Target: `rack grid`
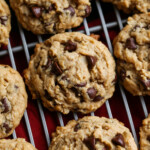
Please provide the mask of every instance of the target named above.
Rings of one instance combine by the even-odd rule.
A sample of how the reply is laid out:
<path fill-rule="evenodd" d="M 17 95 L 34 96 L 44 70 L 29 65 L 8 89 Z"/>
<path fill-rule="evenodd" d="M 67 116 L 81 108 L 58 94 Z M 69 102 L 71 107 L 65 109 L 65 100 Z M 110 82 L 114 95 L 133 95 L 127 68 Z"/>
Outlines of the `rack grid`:
<path fill-rule="evenodd" d="M 101 21 L 101 25 L 98 25 L 90 27 L 88 25 L 87 19 L 84 19 L 83 26 L 84 24 L 84 29 L 78 31 L 86 34 L 89 35 L 94 32 L 96 32 L 103 31 L 105 35 L 106 41 L 107 44 L 109 49 L 113 56 L 113 49 L 108 30 L 111 28 L 115 27 L 119 27 L 120 31 L 123 27 L 123 24 L 126 23 L 126 19 L 122 19 L 119 11 L 113 6 L 112 5 L 115 15 L 116 19 L 117 20 L 112 22 L 106 23 L 104 13 L 102 9 L 101 3 L 99 0 L 95 0 L 95 6 L 96 6 L 100 21 Z M 0 57 L 2 57 L 8 54 L 11 62 L 12 67 L 17 70 L 14 53 L 21 51 L 24 51 L 27 63 L 30 59 L 29 48 L 34 48 L 37 43 L 42 42 L 43 42 L 43 40 L 42 36 L 38 35 L 37 38 L 38 40 L 35 42 L 28 43 L 25 35 L 24 31 L 20 25 L 18 23 L 18 28 L 20 35 L 22 43 L 22 45 L 18 46 L 12 48 L 10 41 L 9 40 L 8 49 L 0 51 Z M 126 111 L 126 115 L 127 115 L 130 127 L 136 143 L 138 146 L 138 138 L 137 133 L 135 129 L 134 121 L 132 117 L 131 109 L 128 102 L 127 98 L 126 93 L 121 85 L 119 85 L 119 89 L 121 94 L 121 98 L 120 98 L 123 102 Z M 51 139 L 49 135 L 48 128 L 46 121 L 46 116 L 45 118 L 43 107 L 40 101 L 38 99 L 37 104 L 39 111 L 43 128 L 45 135 L 47 144 L 49 147 Z M 31 144 L 35 146 L 35 144 L 30 124 L 29 117 L 27 110 L 26 110 L 24 114 L 25 122 L 27 128 L 29 139 L 31 143 Z M 142 109 L 143 109 L 144 117 L 148 117 L 148 111 L 146 103 L 144 97 L 141 96 L 139 97 Z M 113 118 L 113 112 L 112 112 L 109 100 L 105 103 L 109 118 Z M 60 126 L 64 126 L 63 116 L 61 113 L 57 112 L 57 118 L 58 116 Z M 76 121 L 78 118 L 78 114 L 73 112 L 73 116 Z M 17 135 L 15 131 L 13 133 L 13 138 L 17 138 Z M 92 112 L 91 115 L 94 116 L 94 112 Z M 69 30 L 70 33 L 73 30 Z"/>

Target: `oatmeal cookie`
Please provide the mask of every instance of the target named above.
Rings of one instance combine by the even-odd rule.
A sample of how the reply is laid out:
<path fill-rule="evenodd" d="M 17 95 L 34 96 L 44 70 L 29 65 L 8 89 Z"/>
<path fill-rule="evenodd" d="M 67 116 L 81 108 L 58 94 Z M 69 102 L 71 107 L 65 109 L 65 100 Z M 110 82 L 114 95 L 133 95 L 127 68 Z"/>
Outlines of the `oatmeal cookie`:
<path fill-rule="evenodd" d="M 100 42 L 89 36 L 76 32 L 70 32 L 68 33 L 64 33 L 53 36 L 49 39 L 42 43 L 36 45 L 35 52 L 30 61 L 28 69 L 25 70 L 24 74 L 26 83 L 30 90 L 34 99 L 41 99 L 44 106 L 50 110 L 54 110 L 59 111 L 65 114 L 69 113 L 69 111 L 78 111 L 84 113 L 88 113 L 97 109 L 109 98 L 112 96 L 115 88 L 115 62 L 112 56 L 106 47 Z"/>
<path fill-rule="evenodd" d="M 57 132 L 52 134 L 53 139 L 52 140 L 49 150 L 77 150 L 137 150 L 137 147 L 131 133 L 130 133 L 129 129 L 125 127 L 122 123 L 115 119 L 110 119 L 102 117 L 102 118 L 92 116 L 88 116 L 78 120 L 78 121 L 73 120 L 68 123 L 65 127 L 57 127 L 56 131 Z"/>
<path fill-rule="evenodd" d="M 10 139 L 5 140 L 7 139 L 0 140 L 0 150 L 38 150 L 36 148 L 29 143 L 24 140 L 24 139 L 19 138 L 18 139 L 14 139 L 10 140 Z"/>
<path fill-rule="evenodd" d="M 89 1 L 90 0 L 10 0 L 11 7 L 13 8 L 19 21 L 25 29 L 31 31 L 36 34 L 45 34 L 63 32 L 67 29 L 68 29 L 79 26 L 83 21 L 84 18 L 90 15 L 91 11 L 91 5 Z"/>
<path fill-rule="evenodd" d="M 148 0 L 101 0 L 105 2 L 110 2 L 114 4 L 120 9 L 124 11 L 126 13 L 131 13 L 133 12 L 136 13 L 134 12 L 139 13 L 145 13 L 150 12 L 150 1 Z"/>
<path fill-rule="evenodd" d="M 0 138 L 3 138 L 9 136 L 19 124 L 25 110 L 27 106 L 27 94 L 25 89 L 25 85 L 22 78 L 19 73 L 10 67 L 6 65 L 0 65 Z"/>
<path fill-rule="evenodd" d="M 129 17 L 127 25 L 123 29 L 119 34 L 114 41 L 114 53 L 117 58 L 118 58 L 117 67 L 118 73 L 120 77 L 120 80 L 123 85 L 128 91 L 134 95 L 150 95 L 150 13 L 146 14 L 134 15 L 133 17 Z"/>
<path fill-rule="evenodd" d="M 0 48 L 2 44 L 7 45 L 8 43 L 9 34 L 11 29 L 10 21 L 11 19 L 10 11 L 8 6 L 4 0 L 0 0 Z"/>

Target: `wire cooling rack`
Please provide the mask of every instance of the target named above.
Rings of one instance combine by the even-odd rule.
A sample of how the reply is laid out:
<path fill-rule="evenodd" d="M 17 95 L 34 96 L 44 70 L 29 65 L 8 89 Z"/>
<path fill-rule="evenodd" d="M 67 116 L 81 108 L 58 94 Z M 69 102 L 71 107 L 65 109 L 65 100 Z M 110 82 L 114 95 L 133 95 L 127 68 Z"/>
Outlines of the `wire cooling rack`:
<path fill-rule="evenodd" d="M 95 116 L 93 115 L 104 116 L 111 118 L 115 117 L 125 123 L 126 126 L 129 127 L 134 137 L 136 143 L 138 146 L 138 135 L 139 127 L 141 124 L 142 119 L 148 116 L 148 109 L 150 109 L 149 97 L 134 97 L 124 90 L 124 89 L 119 83 L 116 88 L 116 91 L 112 99 L 109 100 L 98 110 L 94 113 L 93 111 L 90 115 Z M 98 33 L 104 37 L 104 42 L 108 47 L 113 56 L 112 37 L 111 39 L 110 33 L 114 33 L 114 30 L 121 30 L 126 22 L 126 16 L 123 20 L 120 13 L 112 4 L 106 4 L 102 3 L 98 0 L 92 0 L 92 4 L 94 8 L 91 15 L 97 15 L 95 20 L 98 20 L 99 24 L 94 25 L 85 19 L 84 18 L 83 27 L 76 29 L 77 30 L 88 35 L 95 32 Z M 33 120 L 29 118 L 33 110 L 27 109 L 24 114 L 24 122 L 23 122 L 25 130 L 28 135 L 26 135 L 29 142 L 40 150 L 46 150 L 50 144 L 51 139 L 50 136 L 52 131 L 55 131 L 55 126 L 59 125 L 64 127 L 64 119 L 67 123 L 68 120 L 73 119 L 77 120 L 79 115 L 81 118 L 81 114 L 73 113 L 67 115 L 63 115 L 58 112 L 53 113 L 45 110 L 39 100 L 33 103 L 37 106 L 40 118 L 37 120 L 41 123 L 43 132 L 45 134 L 41 134 L 39 139 L 43 138 L 47 144 L 46 148 L 41 148 L 40 141 L 35 135 L 35 127 L 31 126 Z M 9 41 L 8 48 L 0 51 L 0 63 L 6 63 L 3 60 L 4 57 L 9 61 L 13 68 L 17 70 L 17 66 L 19 63 L 16 57 L 17 52 L 21 52 L 24 53 L 21 59 L 21 63 L 23 60 L 26 64 L 25 66 L 27 67 L 27 63 L 29 63 L 30 57 L 30 49 L 33 49 L 37 43 L 42 42 L 45 40 L 44 36 L 33 36 L 34 40 L 31 42 L 29 42 L 26 33 L 27 31 L 23 30 L 19 23 L 17 28 L 20 39 L 22 44 L 18 45 L 12 46 L 10 40 Z M 50 115 L 55 117 L 50 121 L 50 124 L 55 124 L 52 126 L 53 130 L 49 129 L 52 127 L 48 123 L 47 119 Z M 15 134 L 19 132 L 14 131 L 12 137 L 14 138 L 21 137 L 25 135 Z M 112 11 L 111 16 L 106 22 L 106 15 L 107 11 Z M 11 39 L 15 40 L 13 35 L 16 34 L 12 32 Z M 15 26 L 18 23 L 14 22 Z M 69 30 L 70 33 L 73 30 Z M 57 116 L 57 119 L 54 118 Z M 29 104 L 31 103 L 29 100 Z M 35 141 L 36 138 L 36 143 Z"/>

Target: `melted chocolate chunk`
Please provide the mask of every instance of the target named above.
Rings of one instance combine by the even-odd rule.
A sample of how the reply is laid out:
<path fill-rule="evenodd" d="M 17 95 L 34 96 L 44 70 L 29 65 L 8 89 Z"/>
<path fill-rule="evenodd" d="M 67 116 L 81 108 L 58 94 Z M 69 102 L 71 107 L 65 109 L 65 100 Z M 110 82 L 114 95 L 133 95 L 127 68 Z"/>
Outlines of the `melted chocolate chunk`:
<path fill-rule="evenodd" d="M 72 6 L 68 6 L 70 7 L 63 9 L 65 10 L 69 10 L 70 11 L 70 15 L 73 16 L 74 16 L 75 12 L 74 8 Z"/>
<path fill-rule="evenodd" d="M 62 74 L 63 72 L 58 63 L 56 62 L 53 63 L 52 72 L 58 76 Z"/>
<path fill-rule="evenodd" d="M 97 96 L 92 100 L 95 102 L 96 102 L 100 101 L 104 98 L 99 95 Z"/>
<path fill-rule="evenodd" d="M 94 67 L 97 61 L 97 58 L 94 56 L 86 56 L 86 58 L 88 62 L 88 68 L 91 69 Z"/>
<path fill-rule="evenodd" d="M 96 95 L 97 91 L 96 89 L 92 87 L 93 88 L 88 88 L 87 91 L 88 94 L 91 99 L 94 99 Z"/>
<path fill-rule="evenodd" d="M 119 145 L 123 147 L 125 147 L 125 145 L 124 138 L 122 134 L 119 133 L 117 134 L 116 135 L 112 140 L 113 144 L 115 145 Z"/>
<path fill-rule="evenodd" d="M 82 82 L 84 83 L 77 84 L 74 86 L 81 87 L 85 87 L 87 83 L 86 82 Z"/>
<path fill-rule="evenodd" d="M 105 147 L 101 150 L 109 150 L 110 148 L 109 147 L 105 145 Z"/>
<path fill-rule="evenodd" d="M 50 101 L 52 100 L 52 98 L 48 92 L 49 91 L 45 90 L 45 98 Z"/>
<path fill-rule="evenodd" d="M 49 6 L 48 12 L 50 12 L 54 10 L 55 10 L 55 8 L 54 4 L 53 4 Z"/>
<path fill-rule="evenodd" d="M 61 79 L 63 80 L 67 80 L 68 77 L 65 75 L 64 77 L 63 75 Z"/>
<path fill-rule="evenodd" d="M 45 69 L 45 70 L 49 68 L 51 66 L 52 62 L 53 61 L 49 58 L 48 57 L 47 64 L 44 66 L 41 67 Z"/>
<path fill-rule="evenodd" d="M 6 25 L 8 18 L 7 16 L 1 16 L 0 18 L 0 22 L 2 25 Z"/>
<path fill-rule="evenodd" d="M 10 108 L 9 109 L 8 99 L 7 98 L 3 98 L 1 101 L 4 108 L 3 112 L 1 113 L 7 113 L 8 112 Z"/>
<path fill-rule="evenodd" d="M 77 124 L 76 124 L 75 128 L 74 126 L 74 131 L 77 132 L 81 127 L 79 123 Z"/>
<path fill-rule="evenodd" d="M 37 18 L 41 17 L 42 13 L 42 8 L 37 6 L 35 6 L 31 8 L 32 11 L 35 17 Z"/>
<path fill-rule="evenodd" d="M 92 135 L 91 137 L 89 137 L 85 139 L 83 140 L 85 141 L 83 141 L 85 145 L 90 149 L 88 150 L 95 150 L 96 149 L 95 146 L 95 142 L 96 144 L 95 139 Z"/>
<path fill-rule="evenodd" d="M 65 44 L 65 48 L 63 49 L 70 51 L 68 52 L 72 52 L 76 50 L 77 48 L 77 44 L 73 42 L 70 40 Z"/>
<path fill-rule="evenodd" d="M 20 88 L 16 85 L 14 85 L 14 88 L 16 89 Z"/>
<path fill-rule="evenodd" d="M 3 123 L 2 127 L 3 126 L 4 129 L 5 127 L 5 132 L 8 133 L 12 130 L 11 129 L 7 123 Z"/>
<path fill-rule="evenodd" d="M 148 89 L 150 88 L 150 79 L 146 79 L 148 80 L 141 80 L 145 88 Z"/>
<path fill-rule="evenodd" d="M 90 15 L 91 11 L 91 7 L 87 5 L 85 11 L 85 16 L 83 17 L 88 17 Z"/>
<path fill-rule="evenodd" d="M 136 42 L 134 38 L 128 38 L 125 45 L 126 48 L 133 50 L 137 49 L 137 47 Z"/>

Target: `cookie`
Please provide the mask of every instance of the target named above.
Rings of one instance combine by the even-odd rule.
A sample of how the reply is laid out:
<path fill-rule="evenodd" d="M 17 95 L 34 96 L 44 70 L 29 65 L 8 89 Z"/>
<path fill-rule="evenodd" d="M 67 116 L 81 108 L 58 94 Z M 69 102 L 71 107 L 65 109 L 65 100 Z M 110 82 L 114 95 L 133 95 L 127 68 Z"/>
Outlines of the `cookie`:
<path fill-rule="evenodd" d="M 27 106 L 27 94 L 25 89 L 25 85 L 22 78 L 19 73 L 10 67 L 6 65 L 0 65 L 0 138 L 8 137 L 19 124 L 25 110 Z"/>
<path fill-rule="evenodd" d="M 43 101 L 43 105 L 50 110 L 55 110 L 67 114 L 71 111 L 76 111 L 84 113 L 88 113 L 97 109 L 109 98 L 112 96 L 115 88 L 115 63 L 113 58 L 107 48 L 100 42 L 89 36 L 76 32 L 69 32 L 55 35 L 43 43 L 37 44 L 35 50 L 35 54 L 31 58 L 28 69 L 25 70 L 24 74 L 26 83 L 30 90 L 34 99 L 39 99 L 39 98 Z"/>
<path fill-rule="evenodd" d="M 5 139 L 0 140 L 0 150 L 37 150 L 34 146 L 24 140 L 24 139 L 19 138 L 17 139 L 10 139 L 12 140 L 8 139 L 7 140 Z"/>
<path fill-rule="evenodd" d="M 133 17 L 129 17 L 127 25 L 123 29 L 119 34 L 114 41 L 114 53 L 115 55 L 118 59 L 117 66 L 117 70 L 120 77 L 120 80 L 124 87 L 131 93 L 135 96 L 136 95 L 150 95 L 150 13 L 146 14 L 134 15 Z"/>
<path fill-rule="evenodd" d="M 11 19 L 10 12 L 9 8 L 4 0 L 0 0 L 0 48 L 2 44 L 7 45 L 8 43 L 9 34 L 11 29 L 10 20 Z"/>
<path fill-rule="evenodd" d="M 89 1 L 90 0 L 71 0 L 73 1 L 67 0 L 56 0 L 58 1 L 50 0 L 10 0 L 11 7 L 12 7 L 15 12 L 18 19 L 24 28 L 36 34 L 42 34 L 57 33 L 64 32 L 66 28 L 67 29 L 68 29 L 79 26 L 83 21 L 84 18 L 90 15 L 91 11 L 91 5 Z"/>
<path fill-rule="evenodd" d="M 142 123 L 142 127 L 140 129 L 140 150 L 149 150 L 150 148 L 150 116 L 149 114 L 148 118 L 144 119 Z"/>
<path fill-rule="evenodd" d="M 126 13 L 131 13 L 133 12 L 136 13 L 134 12 L 139 13 L 145 13 L 150 12 L 150 1 L 148 0 L 101 0 L 105 2 L 110 2 L 114 4 L 120 9 L 124 11 Z"/>
<path fill-rule="evenodd" d="M 122 123 L 115 119 L 110 119 L 103 117 L 101 118 L 93 116 L 89 116 L 78 120 L 78 121 L 73 120 L 68 123 L 65 127 L 57 127 L 56 132 L 52 134 L 52 141 L 49 150 L 58 150 L 56 149 L 62 150 L 66 149 L 79 150 L 130 150 L 137 150 L 137 147 L 131 133 L 130 133 L 129 129 L 125 127 Z"/>

